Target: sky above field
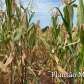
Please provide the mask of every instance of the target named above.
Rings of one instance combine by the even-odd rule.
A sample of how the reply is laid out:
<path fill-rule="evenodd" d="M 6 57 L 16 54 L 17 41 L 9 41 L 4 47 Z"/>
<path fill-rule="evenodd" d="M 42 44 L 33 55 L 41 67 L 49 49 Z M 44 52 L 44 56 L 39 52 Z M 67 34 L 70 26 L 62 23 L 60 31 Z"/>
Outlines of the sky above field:
<path fill-rule="evenodd" d="M 32 10 L 36 12 L 35 13 L 34 17 L 32 21 L 35 22 L 38 20 L 40 20 L 40 23 L 41 27 L 46 27 L 44 26 L 50 25 L 51 21 L 51 10 L 50 12 L 51 8 L 55 7 L 59 7 L 62 12 L 63 8 L 64 5 L 62 1 L 64 0 L 32 0 Z M 21 4 L 26 8 L 28 6 L 29 0 L 21 0 Z M 76 10 L 75 9 L 74 20 L 73 21 L 75 25 L 77 22 L 76 14 L 77 15 Z M 19 2 L 19 0 L 15 0 L 17 1 L 18 4 Z M 76 3 L 78 3 L 78 0 L 76 0 Z M 4 4 L 2 7 L 5 8 Z M 2 0 L 3 2 L 5 1 L 3 0 Z M 60 21 L 61 23 L 61 20 Z"/>
<path fill-rule="evenodd" d="M 56 6 L 59 7 L 61 5 L 62 6 L 61 0 L 33 0 L 33 9 L 35 12 L 35 14 L 33 20 L 35 22 L 38 20 L 40 20 L 40 23 L 41 27 L 46 27 L 44 26 L 50 25 L 51 21 L 51 11 L 50 13 L 51 8 L 56 7 Z M 25 7 L 26 7 L 27 2 L 26 4 L 24 3 L 28 0 L 21 0 Z"/>
<path fill-rule="evenodd" d="M 51 25 L 51 10 L 50 12 L 51 8 L 55 7 L 59 7 L 62 12 L 63 8 L 63 5 L 64 7 L 63 0 L 32 0 L 33 5 L 33 9 L 35 12 L 34 19 L 33 17 L 33 22 L 37 22 L 35 21 L 40 20 L 40 23 L 41 27 L 44 27 L 48 25 Z M 73 23 L 76 24 L 77 24 L 77 20 L 76 15 L 77 17 L 76 8 L 75 11 Z M 23 5 L 26 7 L 28 3 L 27 0 L 21 0 Z M 62 23 L 62 20 L 60 19 L 59 23 Z M 78 3 L 78 0 L 76 0 L 76 3 Z"/>

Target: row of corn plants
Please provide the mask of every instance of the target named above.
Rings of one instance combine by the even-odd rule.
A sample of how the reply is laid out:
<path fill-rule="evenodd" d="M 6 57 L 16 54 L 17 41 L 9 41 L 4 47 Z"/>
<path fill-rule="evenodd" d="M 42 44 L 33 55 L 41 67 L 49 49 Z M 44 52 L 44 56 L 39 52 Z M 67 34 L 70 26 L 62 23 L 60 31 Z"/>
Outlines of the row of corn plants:
<path fill-rule="evenodd" d="M 34 15 L 34 12 L 30 11 L 29 8 L 31 4 L 31 0 L 30 0 L 27 8 L 24 8 L 20 3 L 20 7 L 18 7 L 15 1 L 16 0 L 5 0 L 6 6 L 6 13 L 5 13 L 3 18 L 1 19 L 0 20 L 0 84 L 62 84 L 60 83 L 67 84 L 83 84 L 84 82 L 83 77 L 69 78 L 59 78 L 61 77 L 54 78 L 54 76 L 52 79 L 50 75 L 48 75 L 50 70 L 51 71 L 53 72 L 56 71 L 59 73 L 66 74 L 72 72 L 72 73 L 79 72 L 83 72 L 84 64 L 84 40 L 83 42 L 84 37 L 83 32 L 84 34 L 84 4 L 83 0 L 80 0 L 78 6 L 74 3 L 77 0 L 73 0 L 75 1 L 70 0 L 70 2 L 66 2 L 67 0 L 65 2 L 64 12 L 62 13 L 59 8 L 55 7 L 59 15 L 52 16 L 51 20 L 52 24 L 51 28 L 50 28 L 44 32 L 40 29 L 33 23 L 31 23 L 31 21 Z M 74 6 L 76 9 L 78 8 L 78 17 L 78 28 L 73 28 L 73 24 Z M 63 21 L 63 25 L 61 26 L 59 26 L 57 20 L 60 15 Z"/>

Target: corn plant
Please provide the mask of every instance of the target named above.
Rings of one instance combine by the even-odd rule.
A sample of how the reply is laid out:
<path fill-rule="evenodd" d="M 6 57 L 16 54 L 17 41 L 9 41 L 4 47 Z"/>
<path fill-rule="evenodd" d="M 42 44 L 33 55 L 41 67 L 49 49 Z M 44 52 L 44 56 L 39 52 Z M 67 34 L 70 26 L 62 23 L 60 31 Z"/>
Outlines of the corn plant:
<path fill-rule="evenodd" d="M 76 0 L 72 1 L 70 3 L 66 4 L 66 5 L 63 10 L 64 12 L 64 17 L 63 15 L 59 9 L 59 8 L 56 7 L 60 13 L 61 15 L 61 17 L 65 26 L 67 31 L 69 35 L 70 40 L 72 41 L 72 35 L 71 35 L 73 24 L 73 13 L 74 15 L 73 7 L 77 7 L 77 5 L 75 4 L 73 4 Z"/>
<path fill-rule="evenodd" d="M 60 9 L 56 7 L 58 10 L 60 14 L 64 24 L 67 32 L 68 32 L 69 36 L 69 39 L 72 43 L 72 34 L 73 20 L 73 12 L 74 14 L 73 9 L 74 5 L 76 8 L 76 4 L 72 4 L 76 1 L 73 1 L 67 4 L 66 5 L 63 10 L 64 10 L 64 17 L 63 15 L 60 10 Z M 73 51 L 71 47 L 72 46 L 68 46 L 70 50 L 70 51 L 72 54 L 73 56 Z"/>
<path fill-rule="evenodd" d="M 79 35 L 80 35 L 80 43 L 81 43 L 81 47 L 80 48 L 81 48 L 78 61 L 80 61 L 80 64 L 78 64 L 80 66 L 78 67 L 79 69 L 78 70 L 80 70 L 84 66 L 84 52 L 83 52 L 84 51 L 84 40 L 83 39 L 84 39 L 84 35 L 83 35 L 84 34 L 84 3 L 83 0 L 81 0 L 79 2 L 78 14 L 79 16 L 78 16 L 78 27 L 79 27 L 79 32 L 81 33 Z M 80 61 L 81 60 L 81 61 Z"/>
<path fill-rule="evenodd" d="M 5 18 L 5 20 L 1 26 L 0 27 L 3 27 L 1 28 L 0 29 L 0 50 L 1 48 L 3 49 L 7 49 L 2 47 L 5 46 L 8 47 L 10 47 L 9 51 L 7 52 L 6 51 L 4 52 L 0 52 L 1 53 L 8 53 L 8 52 L 11 53 L 13 54 L 13 59 L 16 58 L 17 58 L 16 61 L 14 62 L 18 63 L 16 62 L 22 60 L 21 61 L 23 60 L 21 59 L 18 60 L 18 57 L 17 56 L 19 52 L 19 55 L 22 55 L 21 52 L 27 48 L 31 48 L 34 44 L 33 42 L 36 42 L 34 41 L 36 40 L 32 40 L 32 36 L 33 38 L 34 39 L 35 33 L 33 33 L 35 30 L 34 26 L 31 25 L 30 22 L 33 16 L 33 14 L 30 15 L 32 16 L 27 17 L 27 11 L 24 11 L 23 15 L 23 16 L 20 15 L 22 14 L 21 9 L 16 6 L 14 10 L 13 9 L 14 5 L 13 7 L 13 3 L 16 3 L 12 1 L 14 0 L 5 0 L 6 6 L 7 14 Z M 30 25 L 26 26 L 26 24 L 24 23 L 24 19 L 20 19 L 22 18 L 21 17 L 23 18 L 24 15 L 25 19 L 26 18 L 26 22 Z M 11 67 L 11 72 L 13 67 L 14 68 L 13 64 L 13 60 L 10 61 Z M 12 72 L 11 79 L 11 84 L 13 83 L 13 78 L 14 74 Z M 21 64 L 21 66 L 19 66 L 20 68 L 24 65 Z M 20 50 L 20 52 L 16 51 L 19 50 Z M 15 12 L 16 10 L 16 14 L 14 14 Z M 23 41 L 24 39 L 25 41 L 25 42 Z M 26 45 L 23 45 L 25 44 L 26 42 Z M 28 20 L 29 17 L 29 22 Z M 27 47 L 25 46 L 28 45 Z M 24 44 L 22 44 L 23 42 Z M 1 45 L 3 44 L 3 46 Z M 20 48 L 21 46 L 21 50 Z M 23 49 L 24 47 L 25 49 Z M 26 13 L 26 16 L 25 15 Z"/>
<path fill-rule="evenodd" d="M 60 30 L 60 29 L 57 23 L 58 15 L 54 15 L 56 16 L 52 16 L 52 39 L 53 43 L 56 43 L 57 41 Z"/>
<path fill-rule="evenodd" d="M 83 26 L 84 22 L 84 4 L 83 0 L 80 0 L 79 3 L 78 13 L 79 17 L 78 15 L 78 21 L 79 33 L 80 38 L 81 48 L 79 56 L 79 60 L 81 60 L 80 64 L 79 65 L 79 69 L 84 66 L 84 62 L 83 64 L 84 58 L 83 60 L 84 54 L 83 52 L 84 48 L 84 39 L 83 41 L 84 37 L 84 34 L 83 36 L 84 30 L 84 24 Z"/>
<path fill-rule="evenodd" d="M 81 0 L 79 1 L 78 14 L 78 22 L 79 26 L 82 24 L 84 24 L 84 4 L 83 0 Z"/>

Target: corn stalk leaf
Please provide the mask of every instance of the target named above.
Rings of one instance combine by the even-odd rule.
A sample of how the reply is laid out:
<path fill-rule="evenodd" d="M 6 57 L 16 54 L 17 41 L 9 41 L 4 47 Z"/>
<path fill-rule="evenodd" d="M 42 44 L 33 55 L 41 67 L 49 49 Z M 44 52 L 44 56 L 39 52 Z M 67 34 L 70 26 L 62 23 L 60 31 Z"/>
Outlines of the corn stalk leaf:
<path fill-rule="evenodd" d="M 7 12 L 8 18 L 9 16 L 9 21 L 11 21 L 12 11 L 12 0 L 5 0 Z"/>
<path fill-rule="evenodd" d="M 80 0 L 79 3 L 80 4 L 79 7 L 78 11 L 79 17 L 78 21 L 79 21 L 80 24 L 84 24 L 84 4 L 83 0 Z"/>
<path fill-rule="evenodd" d="M 71 42 L 72 40 L 71 29 L 70 25 L 71 27 L 70 23 L 70 19 L 68 15 L 69 15 L 69 13 L 67 7 L 64 8 L 64 10 L 66 13 L 65 14 L 65 18 L 58 7 L 56 7 L 58 10 L 60 14 L 64 24 L 69 35 Z"/>

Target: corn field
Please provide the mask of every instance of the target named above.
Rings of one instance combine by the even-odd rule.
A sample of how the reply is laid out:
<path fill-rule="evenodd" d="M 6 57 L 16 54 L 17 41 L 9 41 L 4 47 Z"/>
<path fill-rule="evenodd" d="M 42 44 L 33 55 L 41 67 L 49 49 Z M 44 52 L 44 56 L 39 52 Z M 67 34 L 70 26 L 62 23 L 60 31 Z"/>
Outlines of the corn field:
<path fill-rule="evenodd" d="M 58 14 L 56 13 L 53 17 L 52 15 L 51 20 L 52 26 L 48 28 L 48 27 L 41 29 L 40 26 L 37 25 L 31 22 L 32 18 L 33 18 L 35 13 L 29 10 L 29 4 L 27 8 L 24 8 L 20 3 L 20 7 L 18 7 L 15 1 L 16 0 L 5 0 L 6 8 L 6 12 L 0 11 L 0 84 L 84 84 L 84 2 L 83 0 L 79 0 L 79 4 L 78 5 L 74 3 L 77 0 L 64 0 L 65 5 L 63 9 L 63 12 L 57 7 L 54 8 L 57 10 Z M 82 73 L 82 76 L 78 77 L 55 77 L 55 74 L 52 78 L 52 76 L 54 72 L 61 74 L 76 73 Z M 75 28 L 73 25 L 73 20 L 74 8 L 77 9 L 77 25 Z M 60 16 L 63 22 L 62 26 L 57 23 L 57 20 L 59 16 Z"/>

